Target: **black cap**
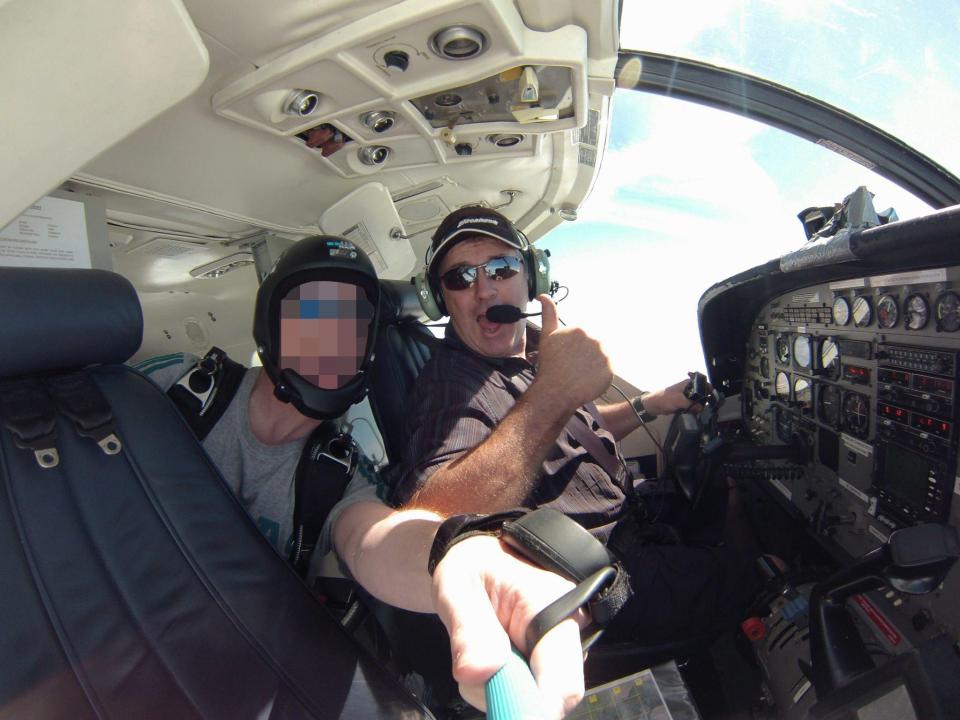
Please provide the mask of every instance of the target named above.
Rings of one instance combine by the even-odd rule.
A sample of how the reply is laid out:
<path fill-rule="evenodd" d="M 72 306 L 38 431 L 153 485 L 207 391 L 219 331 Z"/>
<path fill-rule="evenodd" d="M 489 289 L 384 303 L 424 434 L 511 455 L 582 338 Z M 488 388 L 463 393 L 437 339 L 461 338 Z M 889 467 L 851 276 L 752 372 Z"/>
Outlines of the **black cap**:
<path fill-rule="evenodd" d="M 483 236 L 491 237 L 519 250 L 525 250 L 528 246 L 526 239 L 511 221 L 495 210 L 479 206 L 466 206 L 454 211 L 447 216 L 439 226 L 432 237 L 431 255 L 427 264 L 427 274 L 431 276 L 447 251 L 460 240 L 472 237 Z"/>

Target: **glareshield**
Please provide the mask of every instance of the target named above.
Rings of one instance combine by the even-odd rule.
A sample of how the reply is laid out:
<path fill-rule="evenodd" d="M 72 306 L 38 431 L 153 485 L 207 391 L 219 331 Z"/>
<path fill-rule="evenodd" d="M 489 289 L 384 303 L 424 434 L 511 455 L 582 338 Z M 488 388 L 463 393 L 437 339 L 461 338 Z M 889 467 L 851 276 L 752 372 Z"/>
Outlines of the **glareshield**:
<path fill-rule="evenodd" d="M 374 307 L 363 289 L 356 285 L 332 281 L 311 281 L 292 288 L 280 302 L 280 368 L 293 370 L 306 380 L 322 389 L 339 389 L 355 378 L 364 362 L 374 316 Z"/>

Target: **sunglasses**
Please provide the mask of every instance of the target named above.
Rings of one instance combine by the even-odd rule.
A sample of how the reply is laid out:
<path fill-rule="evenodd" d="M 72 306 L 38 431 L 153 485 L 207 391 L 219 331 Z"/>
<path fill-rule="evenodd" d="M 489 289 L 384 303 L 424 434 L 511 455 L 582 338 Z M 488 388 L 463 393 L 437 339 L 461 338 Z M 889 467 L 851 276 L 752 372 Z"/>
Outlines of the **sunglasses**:
<path fill-rule="evenodd" d="M 474 285 L 478 277 L 478 270 L 483 269 L 488 279 L 496 281 L 505 280 L 515 276 L 519 273 L 523 264 L 520 258 L 513 256 L 499 256 L 491 259 L 484 263 L 472 266 L 462 266 L 453 268 L 440 276 L 440 281 L 445 289 L 453 291 L 465 290 Z"/>

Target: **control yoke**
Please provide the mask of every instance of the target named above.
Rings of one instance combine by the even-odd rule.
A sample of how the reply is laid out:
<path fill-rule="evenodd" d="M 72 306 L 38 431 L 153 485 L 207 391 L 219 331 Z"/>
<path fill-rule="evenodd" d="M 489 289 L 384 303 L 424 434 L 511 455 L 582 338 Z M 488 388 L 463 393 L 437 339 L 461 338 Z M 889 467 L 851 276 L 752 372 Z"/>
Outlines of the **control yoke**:
<path fill-rule="evenodd" d="M 887 544 L 868 553 L 851 566 L 840 571 L 815 586 L 810 595 L 810 631 L 812 679 L 818 698 L 826 698 L 829 694 L 846 686 L 875 666 L 845 606 L 846 600 L 852 596 L 888 585 L 907 594 L 926 594 L 938 587 L 960 555 L 960 532 L 955 528 L 932 523 L 901 529 L 892 534 Z"/>
<path fill-rule="evenodd" d="M 731 443 L 721 435 L 719 428 L 719 412 L 725 398 L 715 389 L 711 388 L 705 376 L 699 373 L 689 373 L 690 380 L 682 392 L 693 404 L 701 404 L 704 408 L 699 414 L 689 411 L 676 414 L 667 432 L 663 446 L 664 458 L 664 476 L 675 480 L 689 501 L 696 507 L 717 470 L 723 463 L 781 459 L 800 464 L 809 462 L 809 449 L 799 443 L 787 445 L 757 445 Z"/>

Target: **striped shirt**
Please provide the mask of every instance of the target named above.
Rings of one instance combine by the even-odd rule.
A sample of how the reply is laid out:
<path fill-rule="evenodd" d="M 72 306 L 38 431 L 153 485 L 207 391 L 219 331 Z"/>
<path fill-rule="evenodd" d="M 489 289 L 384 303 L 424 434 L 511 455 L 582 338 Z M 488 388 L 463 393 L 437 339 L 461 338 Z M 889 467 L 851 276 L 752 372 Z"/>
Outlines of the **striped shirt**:
<path fill-rule="evenodd" d="M 401 505 L 409 501 L 417 490 L 426 485 L 434 472 L 484 441 L 532 383 L 536 375 L 535 354 L 530 352 L 527 358 L 489 358 L 468 350 L 449 325 L 444 339 L 417 379 L 406 406 L 406 431 L 409 440 L 405 456 L 388 471 L 386 482 L 393 490 L 393 502 Z M 547 506 L 567 514 L 604 542 L 625 504 L 624 492 L 570 432 L 571 423 L 585 423 L 612 453 L 617 451 L 613 435 L 601 428 L 596 417 L 582 406 L 560 434 L 544 460 L 536 487 L 522 505 L 532 508 Z"/>

